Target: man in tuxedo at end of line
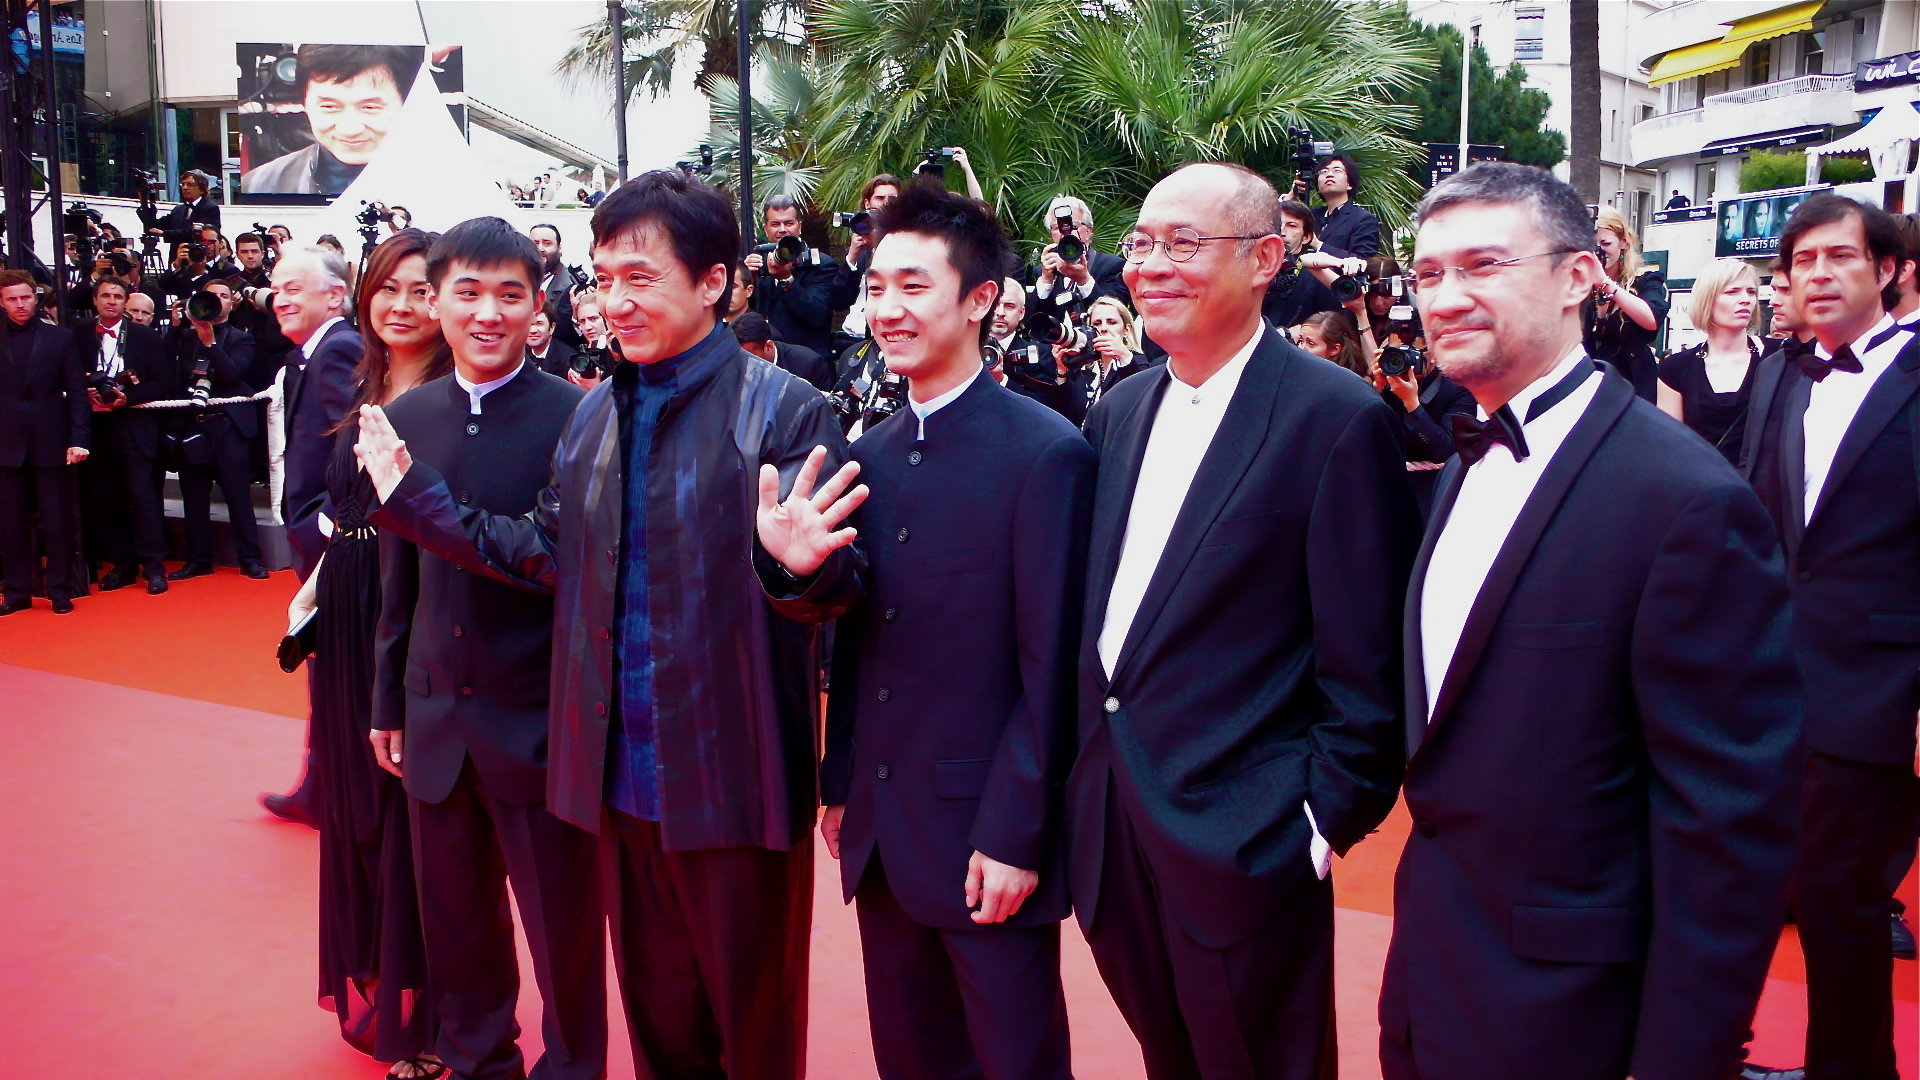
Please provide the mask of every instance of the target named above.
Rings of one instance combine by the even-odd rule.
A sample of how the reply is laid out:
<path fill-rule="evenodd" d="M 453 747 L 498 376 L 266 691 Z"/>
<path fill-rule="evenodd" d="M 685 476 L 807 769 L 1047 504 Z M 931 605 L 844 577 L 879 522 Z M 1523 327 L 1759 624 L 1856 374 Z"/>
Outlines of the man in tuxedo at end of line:
<path fill-rule="evenodd" d="M 71 469 L 89 457 L 91 422 L 83 369 L 73 354 L 71 334 L 40 319 L 34 281 L 25 270 L 0 270 L 0 433 L 0 566 L 4 571 L 4 595 L 0 597 L 0 616 L 29 609 L 37 560 L 33 521 L 37 508 L 45 541 L 46 591 L 55 614 L 72 613 L 74 596 L 86 594 L 88 582 L 78 577 L 79 559 L 72 528 Z"/>
<path fill-rule="evenodd" d="M 1395 919 L 1380 1003 L 1382 1071 L 1387 1080 L 1593 1080 L 1733 1077 L 1778 936 L 1791 861 L 1800 757 L 1801 696 L 1780 549 L 1760 502 L 1715 448 L 1636 397 L 1625 379 L 1594 364 L 1582 349 L 1580 305 L 1602 278 L 1589 213 L 1574 189 L 1541 169 L 1483 163 L 1435 187 L 1420 206 L 1414 277 L 1434 361 L 1478 400 L 1480 416 L 1455 418 L 1457 458 L 1445 469 L 1410 588 L 1405 622 L 1407 763 L 1403 792 L 1414 823 L 1395 876 Z"/>

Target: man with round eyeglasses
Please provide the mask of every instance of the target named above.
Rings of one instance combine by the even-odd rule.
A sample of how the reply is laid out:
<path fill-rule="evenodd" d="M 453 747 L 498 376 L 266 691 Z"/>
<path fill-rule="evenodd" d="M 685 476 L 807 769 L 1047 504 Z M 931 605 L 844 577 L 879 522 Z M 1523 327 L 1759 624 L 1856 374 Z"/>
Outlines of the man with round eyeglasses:
<path fill-rule="evenodd" d="M 1276 193 L 1263 178 L 1237 165 L 1198 164 L 1176 171 L 1153 188 L 1123 249 L 1125 283 L 1169 365 L 1120 382 L 1090 410 L 1084 430 L 1100 455 L 1080 666 L 1080 756 L 1067 783 L 1069 878 L 1080 921 L 1107 985 L 1139 1041 L 1152 1080 L 1209 1076 L 1309 1080 L 1334 1064 L 1330 851 L 1343 853 L 1380 823 L 1392 806 L 1401 766 L 1399 606 L 1418 528 L 1399 447 L 1398 422 L 1364 382 L 1293 347 L 1261 320 L 1261 302 L 1284 257 Z"/>

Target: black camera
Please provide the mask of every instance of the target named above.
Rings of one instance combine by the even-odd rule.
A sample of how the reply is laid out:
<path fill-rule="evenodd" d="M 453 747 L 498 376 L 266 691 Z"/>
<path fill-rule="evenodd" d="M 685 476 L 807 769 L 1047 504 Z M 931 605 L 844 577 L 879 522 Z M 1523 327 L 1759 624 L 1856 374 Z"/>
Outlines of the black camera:
<path fill-rule="evenodd" d="M 110 404 L 123 396 L 125 387 L 132 385 L 136 381 L 131 371 L 123 370 L 116 375 L 96 371 L 87 377 L 87 387 L 94 391 L 103 403 Z"/>
<path fill-rule="evenodd" d="M 1059 347 L 1064 354 L 1059 358 L 1070 370 L 1095 362 L 1100 356 L 1093 343 L 1097 335 L 1093 329 L 1080 321 L 1080 315 L 1071 307 L 1050 311 L 1044 308 L 1036 309 L 1028 318 L 1026 324 L 1029 340 L 1039 344 Z"/>
<path fill-rule="evenodd" d="M 68 204 L 63 210 L 63 230 L 83 239 L 95 232 L 104 220 L 102 213 L 83 202 L 77 201 Z"/>
<path fill-rule="evenodd" d="M 919 164 L 914 170 L 916 174 L 925 174 L 944 182 L 945 172 L 945 161 L 953 159 L 955 147 L 942 147 L 925 151 Z"/>
<path fill-rule="evenodd" d="M 857 421 L 863 421 L 866 430 L 905 406 L 907 398 L 907 384 L 904 378 L 890 371 L 879 349 L 870 340 L 851 347 L 842 358 L 842 363 L 858 365 L 827 400 L 842 418 L 844 427 L 850 428 Z"/>
<path fill-rule="evenodd" d="M 1286 132 L 1293 141 L 1291 160 L 1296 172 L 1295 187 L 1302 192 L 1311 192 L 1316 185 L 1319 160 L 1335 153 L 1331 141 L 1316 140 L 1310 127 L 1289 127 Z"/>
<path fill-rule="evenodd" d="M 1423 352 L 1410 346 L 1387 346 L 1380 349 L 1377 355 L 1377 361 L 1382 374 L 1391 377 L 1398 377 L 1410 372 L 1418 374 L 1426 370 L 1427 358 Z"/>
<path fill-rule="evenodd" d="M 569 363 L 574 374 L 583 378 L 591 377 L 600 378 L 611 373 L 615 365 L 614 358 L 608 348 L 583 345 L 575 353 Z"/>
<path fill-rule="evenodd" d="M 1057 209 L 1054 216 L 1054 225 L 1061 234 L 1061 238 L 1054 246 L 1054 251 L 1065 262 L 1077 262 L 1085 255 L 1086 245 L 1077 234 L 1072 209 L 1063 205 Z"/>
<path fill-rule="evenodd" d="M 852 213 L 836 212 L 832 214 L 831 223 L 834 228 L 846 228 L 856 234 L 864 236 L 870 234 L 872 227 L 872 215 L 870 211 L 863 210 Z"/>
<path fill-rule="evenodd" d="M 707 176 L 712 173 L 714 162 L 714 153 L 711 145 L 703 143 L 699 147 L 699 160 L 698 164 L 690 160 L 675 161 L 675 167 L 689 175 Z"/>
<path fill-rule="evenodd" d="M 1359 298 L 1368 291 L 1372 283 L 1371 279 L 1364 271 L 1357 274 L 1341 274 L 1329 286 L 1329 291 L 1343 304 Z"/>
<path fill-rule="evenodd" d="M 771 254 L 775 260 L 784 264 L 791 264 L 799 262 L 806 252 L 806 244 L 798 236 L 787 236 L 774 243 L 760 244 L 753 249 L 753 253 L 765 256 Z"/>
<path fill-rule="evenodd" d="M 194 292 L 187 300 L 185 306 L 185 312 L 188 319 L 194 321 L 212 323 L 216 322 L 221 318 L 223 302 L 219 296 L 205 289 Z"/>
<path fill-rule="evenodd" d="M 200 242 L 187 242 L 183 247 L 191 263 L 199 264 L 207 261 L 211 255 L 211 249 L 207 244 Z"/>

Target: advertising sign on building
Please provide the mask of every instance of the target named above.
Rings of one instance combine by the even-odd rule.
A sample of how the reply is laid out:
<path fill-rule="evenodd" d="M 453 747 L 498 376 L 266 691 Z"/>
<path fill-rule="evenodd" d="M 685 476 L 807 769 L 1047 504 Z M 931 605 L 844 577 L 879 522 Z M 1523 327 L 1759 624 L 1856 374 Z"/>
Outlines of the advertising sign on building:
<path fill-rule="evenodd" d="M 1777 254 L 1780 236 L 1794 209 L 1806 198 L 1823 187 L 1780 193 L 1771 193 L 1721 200 L 1717 203 L 1716 258 L 1770 258 Z"/>
<path fill-rule="evenodd" d="M 1891 86 L 1920 82 L 1920 52 L 1908 52 L 1878 59 L 1860 62 L 1856 67 L 1854 78 L 1854 90 L 1859 92 Z"/>

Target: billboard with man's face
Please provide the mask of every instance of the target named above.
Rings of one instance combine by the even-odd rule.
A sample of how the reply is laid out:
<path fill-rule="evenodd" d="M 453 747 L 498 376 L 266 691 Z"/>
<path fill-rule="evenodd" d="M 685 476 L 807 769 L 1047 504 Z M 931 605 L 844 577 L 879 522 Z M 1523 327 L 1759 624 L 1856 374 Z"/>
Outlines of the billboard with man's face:
<path fill-rule="evenodd" d="M 1721 200 L 1717 204 L 1716 258 L 1765 258 L 1777 255 L 1780 236 L 1794 209 L 1812 192 L 1799 191 L 1782 194 L 1768 194 Z"/>
<path fill-rule="evenodd" d="M 427 79 L 420 78 L 429 50 L 421 46 L 243 43 L 235 46 L 240 73 L 241 187 L 242 196 L 282 195 L 332 197 L 343 193 L 368 165 L 395 150 L 393 136 L 408 105 L 437 107 L 441 95 L 459 95 L 463 81 L 458 49 L 434 47 Z M 463 122 L 464 106 L 451 106 L 456 124 Z M 413 103 L 410 98 L 425 93 L 436 100 Z"/>

